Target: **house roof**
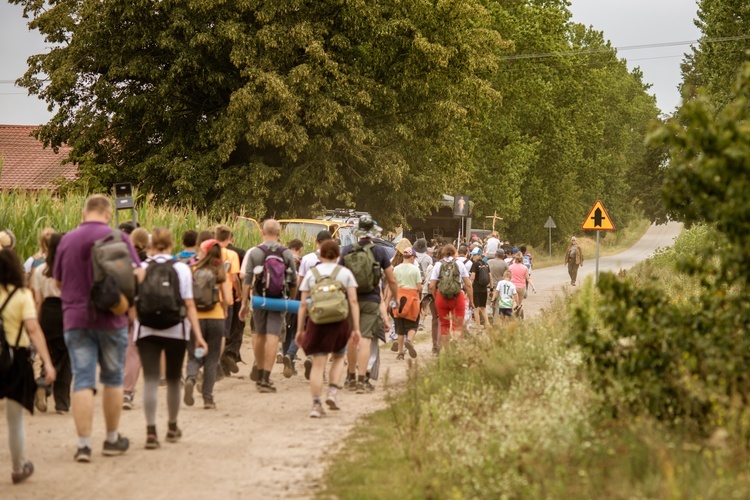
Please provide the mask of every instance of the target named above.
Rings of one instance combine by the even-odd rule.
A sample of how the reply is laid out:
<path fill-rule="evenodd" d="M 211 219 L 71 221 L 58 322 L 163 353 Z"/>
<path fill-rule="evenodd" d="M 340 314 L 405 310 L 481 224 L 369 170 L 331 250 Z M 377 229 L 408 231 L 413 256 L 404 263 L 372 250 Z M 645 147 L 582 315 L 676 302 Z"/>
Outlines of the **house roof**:
<path fill-rule="evenodd" d="M 60 147 L 58 154 L 51 148 L 44 148 L 43 144 L 31 135 L 38 126 L 0 125 L 0 159 L 2 163 L 0 167 L 0 189 L 24 189 L 29 190 L 56 189 L 55 181 L 63 177 L 70 180 L 75 178 L 77 170 L 76 166 L 72 164 L 63 164 L 71 149 L 67 146 Z"/>

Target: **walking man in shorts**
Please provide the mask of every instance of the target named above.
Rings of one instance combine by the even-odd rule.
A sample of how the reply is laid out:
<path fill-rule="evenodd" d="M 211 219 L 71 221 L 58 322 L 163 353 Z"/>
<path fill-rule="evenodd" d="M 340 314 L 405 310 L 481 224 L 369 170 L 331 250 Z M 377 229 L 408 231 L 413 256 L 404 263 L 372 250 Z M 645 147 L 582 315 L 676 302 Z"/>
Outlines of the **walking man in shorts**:
<path fill-rule="evenodd" d="M 120 455 L 129 449 L 129 440 L 118 433 L 123 398 L 123 375 L 128 336 L 128 318 L 126 314 L 118 315 L 98 309 L 94 312 L 89 302 L 89 293 L 92 286 L 92 247 L 95 242 L 111 233 L 110 223 L 112 211 L 110 200 L 102 195 L 93 195 L 86 200 L 83 212 L 83 221 L 78 228 L 66 234 L 58 245 L 53 275 L 60 285 L 63 310 L 64 336 L 69 353 L 74 379 L 72 410 L 78 436 L 78 448 L 74 459 L 79 462 L 89 462 L 91 458 L 91 441 L 97 364 L 100 368 L 99 382 L 103 385 L 103 406 L 107 435 L 103 448 L 103 455 L 108 456 Z M 142 273 L 139 259 L 128 238 L 124 236 L 133 264 L 138 267 L 135 273 Z"/>

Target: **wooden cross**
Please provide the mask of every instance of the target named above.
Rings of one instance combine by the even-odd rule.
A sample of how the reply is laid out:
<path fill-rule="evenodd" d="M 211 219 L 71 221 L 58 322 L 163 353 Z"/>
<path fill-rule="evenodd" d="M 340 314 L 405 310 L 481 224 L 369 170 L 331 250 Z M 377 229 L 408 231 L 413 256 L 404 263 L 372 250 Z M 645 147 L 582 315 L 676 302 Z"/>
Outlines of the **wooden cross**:
<path fill-rule="evenodd" d="M 505 220 L 501 217 L 497 216 L 497 212 L 495 210 L 493 214 L 494 215 L 486 216 L 484 217 L 487 219 L 492 219 L 492 232 L 495 232 L 495 224 L 497 220 Z"/>

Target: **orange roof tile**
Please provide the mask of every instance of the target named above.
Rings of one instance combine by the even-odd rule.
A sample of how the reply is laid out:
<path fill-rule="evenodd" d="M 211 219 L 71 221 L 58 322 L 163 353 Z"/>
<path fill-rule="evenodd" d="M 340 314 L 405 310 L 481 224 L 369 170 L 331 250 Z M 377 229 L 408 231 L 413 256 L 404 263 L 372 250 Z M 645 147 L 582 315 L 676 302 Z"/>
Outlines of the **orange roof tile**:
<path fill-rule="evenodd" d="M 69 180 L 75 179 L 77 168 L 74 164 L 61 164 L 67 157 L 71 149 L 67 146 L 59 147 L 59 153 L 55 153 L 52 148 L 44 148 L 42 143 L 31 135 L 38 126 L 0 125 L 0 189 L 24 189 L 29 190 L 56 189 L 54 181 L 64 177 Z"/>

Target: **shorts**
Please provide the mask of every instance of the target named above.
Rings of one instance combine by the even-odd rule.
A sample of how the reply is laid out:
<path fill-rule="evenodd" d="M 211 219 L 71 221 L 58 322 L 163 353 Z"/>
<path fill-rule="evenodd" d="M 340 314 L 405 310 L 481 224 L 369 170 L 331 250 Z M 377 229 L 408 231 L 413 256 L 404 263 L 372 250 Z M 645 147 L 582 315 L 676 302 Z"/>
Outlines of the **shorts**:
<path fill-rule="evenodd" d="M 359 302 L 360 314 L 360 333 L 363 338 L 372 339 L 376 339 L 380 337 L 383 332 L 383 322 L 380 310 L 380 303 L 362 301 Z"/>
<path fill-rule="evenodd" d="M 485 287 L 479 289 L 473 289 L 473 297 L 474 307 L 479 308 L 484 308 L 487 306 L 488 294 L 487 288 Z"/>
<path fill-rule="evenodd" d="M 125 358 L 128 342 L 128 327 L 124 328 L 108 330 L 88 329 L 74 329 L 64 332 L 65 343 L 69 354 L 74 381 L 73 391 L 76 392 L 87 389 L 93 389 L 96 393 L 96 377 L 97 365 L 100 366 L 99 382 L 106 387 L 122 387 Z"/>
<path fill-rule="evenodd" d="M 500 308 L 498 311 L 499 314 L 504 316 L 511 317 L 512 317 L 512 308 Z"/>
<path fill-rule="evenodd" d="M 252 315 L 253 323 L 253 333 L 260 334 L 270 334 L 280 336 L 284 330 L 283 313 L 276 311 L 270 311 L 262 309 L 253 309 Z"/>
<path fill-rule="evenodd" d="M 404 318 L 394 318 L 395 331 L 397 335 L 407 335 L 409 331 L 417 331 L 419 324 L 419 319 L 415 320 L 411 320 Z"/>

